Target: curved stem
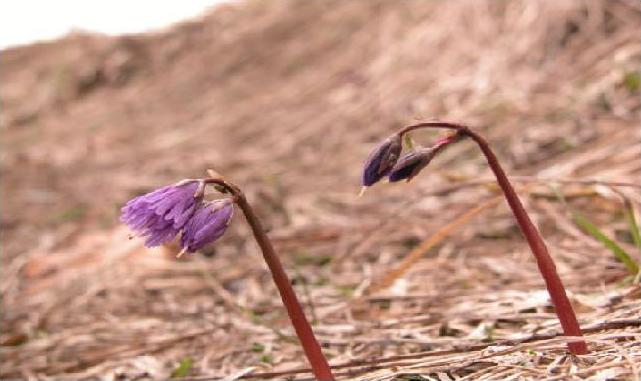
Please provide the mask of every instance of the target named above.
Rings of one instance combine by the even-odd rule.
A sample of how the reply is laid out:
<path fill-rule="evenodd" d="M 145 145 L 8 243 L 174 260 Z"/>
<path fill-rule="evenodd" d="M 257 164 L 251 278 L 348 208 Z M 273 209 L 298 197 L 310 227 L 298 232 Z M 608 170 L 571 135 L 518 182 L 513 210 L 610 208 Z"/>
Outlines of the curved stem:
<path fill-rule="evenodd" d="M 405 127 L 398 132 L 401 136 L 410 131 L 421 128 L 443 128 L 457 131 L 457 135 L 470 138 L 475 141 L 483 153 L 499 184 L 512 211 L 514 216 L 534 255 L 539 269 L 543 277 L 551 299 L 562 327 L 564 335 L 580 337 L 582 333 L 572 306 L 568 298 L 563 284 L 557 272 L 556 267 L 540 234 L 529 217 L 512 185 L 486 140 L 466 126 L 454 123 L 440 122 L 426 122 Z M 576 342 L 568 343 L 568 348 L 572 354 L 588 354 L 588 349 L 584 340 Z"/>
<path fill-rule="evenodd" d="M 327 361 L 322 353 L 321 348 L 314 334 L 281 263 L 260 221 L 240 188 L 233 184 L 217 178 L 204 179 L 205 184 L 215 184 L 221 187 L 233 196 L 234 200 L 243 212 L 258 244 L 262 251 L 264 259 L 269 268 L 296 333 L 311 366 L 313 374 L 318 381 L 333 381 L 334 377 Z"/>
<path fill-rule="evenodd" d="M 457 131 L 457 132 L 470 129 L 467 126 L 460 124 L 448 122 L 441 122 L 435 121 L 433 122 L 424 122 L 412 125 L 406 126 L 399 131 L 398 130 L 398 134 L 402 136 L 406 133 L 416 129 L 427 128 L 448 129 Z"/>

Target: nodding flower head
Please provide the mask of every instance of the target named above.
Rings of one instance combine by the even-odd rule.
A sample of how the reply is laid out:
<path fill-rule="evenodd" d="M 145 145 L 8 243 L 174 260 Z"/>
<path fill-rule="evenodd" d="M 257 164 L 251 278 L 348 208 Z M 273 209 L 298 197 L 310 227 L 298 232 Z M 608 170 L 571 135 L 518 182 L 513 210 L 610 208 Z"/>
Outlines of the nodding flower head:
<path fill-rule="evenodd" d="M 382 142 L 372 151 L 365 162 L 362 177 L 362 185 L 366 187 L 374 184 L 379 181 L 384 177 L 387 176 L 394 165 L 397 161 L 401 152 L 402 144 L 400 135 L 395 134 Z"/>
<path fill-rule="evenodd" d="M 120 220 L 127 225 L 138 235 L 146 238 L 145 245 L 149 247 L 157 246 L 172 240 L 177 235 L 194 213 L 202 198 L 197 194 L 202 187 L 201 180 L 186 180 L 175 184 L 167 186 L 137 197 L 129 201 L 121 210 Z"/>
<path fill-rule="evenodd" d="M 419 173 L 424 168 L 425 168 L 434 157 L 438 151 L 434 146 L 429 148 L 423 148 L 409 152 L 401 157 L 391 171 L 389 175 L 389 182 L 397 182 L 403 180 L 409 181 Z"/>
<path fill-rule="evenodd" d="M 186 224 L 181 239 L 182 252 L 194 252 L 213 242 L 222 236 L 230 223 L 233 213 L 233 203 L 231 199 L 221 199 L 201 205 L 196 211 L 191 219 Z"/>

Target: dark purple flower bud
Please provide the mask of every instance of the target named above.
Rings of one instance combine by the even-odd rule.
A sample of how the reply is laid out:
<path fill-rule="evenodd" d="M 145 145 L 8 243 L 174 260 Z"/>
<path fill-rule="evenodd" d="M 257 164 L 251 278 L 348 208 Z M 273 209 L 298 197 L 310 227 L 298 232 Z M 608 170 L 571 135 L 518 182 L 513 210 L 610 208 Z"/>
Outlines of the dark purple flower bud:
<path fill-rule="evenodd" d="M 137 197 L 129 201 L 121 210 L 120 220 L 127 225 L 138 235 L 146 238 L 145 245 L 150 248 L 172 240 L 180 231 L 196 210 L 196 206 L 200 203 L 201 197 L 196 197 L 196 193 L 201 187 L 201 180 L 186 180 L 181 182 L 158 189 L 154 191 Z"/>
<path fill-rule="evenodd" d="M 196 211 L 191 219 L 186 224 L 181 239 L 182 252 L 194 252 L 213 242 L 222 236 L 230 223 L 233 213 L 233 202 L 229 199 L 223 199 L 210 202 L 199 207 Z"/>
<path fill-rule="evenodd" d="M 429 148 L 423 148 L 409 152 L 401 157 L 391 171 L 389 175 L 389 182 L 397 182 L 403 180 L 409 181 L 419 173 L 422 169 L 426 167 L 436 154 L 439 151 L 434 147 Z"/>
<path fill-rule="evenodd" d="M 362 178 L 362 185 L 365 187 L 370 186 L 379 181 L 388 174 L 398 159 L 402 149 L 402 144 L 400 135 L 396 134 L 386 139 L 373 150 L 369 155 L 365 163 Z"/>

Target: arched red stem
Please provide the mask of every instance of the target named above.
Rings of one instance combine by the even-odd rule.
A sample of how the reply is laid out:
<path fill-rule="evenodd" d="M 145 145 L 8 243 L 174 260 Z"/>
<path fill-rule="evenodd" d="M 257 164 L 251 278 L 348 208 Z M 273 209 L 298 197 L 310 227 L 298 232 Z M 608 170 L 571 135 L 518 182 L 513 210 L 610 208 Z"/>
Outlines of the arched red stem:
<path fill-rule="evenodd" d="M 565 336 L 581 337 L 582 333 L 572 306 L 567 296 L 565 288 L 559 276 L 554 262 L 538 230 L 533 224 L 501 165 L 485 139 L 465 125 L 446 122 L 425 122 L 404 127 L 398 132 L 401 136 L 410 131 L 423 128 L 441 128 L 454 130 L 459 137 L 469 137 L 479 146 L 496 178 L 499 185 L 502 190 L 515 218 L 535 257 L 539 269 L 543 277 L 551 299 Z M 585 354 L 589 352 L 584 340 L 568 343 L 568 348 L 572 354 Z"/>
<path fill-rule="evenodd" d="M 244 214 L 246 219 L 263 254 L 264 259 L 268 266 L 290 319 L 312 369 L 313 374 L 318 381 L 334 381 L 334 377 L 327 361 L 316 338 L 280 261 L 259 219 L 240 188 L 224 180 L 216 178 L 204 179 L 205 184 L 215 184 L 231 195 Z"/>

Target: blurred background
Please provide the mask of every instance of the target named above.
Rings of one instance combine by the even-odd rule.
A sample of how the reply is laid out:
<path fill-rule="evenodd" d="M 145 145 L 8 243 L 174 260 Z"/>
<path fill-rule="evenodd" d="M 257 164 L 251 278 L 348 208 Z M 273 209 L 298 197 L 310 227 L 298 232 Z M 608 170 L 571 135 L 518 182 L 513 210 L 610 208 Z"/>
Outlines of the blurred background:
<path fill-rule="evenodd" d="M 358 199 L 362 163 L 376 143 L 404 125 L 435 118 L 465 122 L 484 134 L 493 146 L 547 240 L 583 325 L 640 316 L 639 288 L 629 267 L 575 218 L 579 212 L 637 262 L 640 256 L 629 222 L 641 203 L 640 48 L 641 4 L 631 0 L 514 0 L 406 1 L 201 0 L 181 2 L 16 2 L 4 4 L 0 13 L 0 97 L 2 196 L 2 331 L 0 335 L 0 373 L 3 377 L 138 378 L 162 379 L 172 376 L 221 377 L 238 373 L 286 372 L 306 365 L 260 255 L 239 213 L 225 237 L 203 252 L 177 260 L 173 246 L 148 250 L 118 222 L 120 207 L 133 196 L 185 178 L 201 178 L 210 167 L 242 186 L 264 220 L 332 364 L 344 364 L 343 379 L 391 379 L 405 375 L 496 376 L 533 375 L 511 363 L 545 371 L 555 360 L 560 373 L 576 365 L 562 359 L 563 342 L 544 342 L 478 363 L 480 345 L 529 334 L 558 332 L 559 327 L 532 257 L 475 146 L 467 141 L 450 148 L 409 184 L 380 184 Z M 627 378 L 635 368 L 616 361 L 622 349 L 633 364 L 641 361 L 640 349 L 624 340 L 615 348 L 610 336 L 624 332 L 595 330 L 595 362 L 578 367 L 589 377 L 607 371 Z M 452 222 L 453 228 L 409 260 L 410 252 Z M 415 142 L 428 146 L 439 133 L 413 133 Z M 402 262 L 408 265 L 392 279 L 383 279 Z M 421 357 L 427 351 L 451 351 L 441 357 Z M 390 365 L 399 354 L 410 356 L 402 364 Z"/>

